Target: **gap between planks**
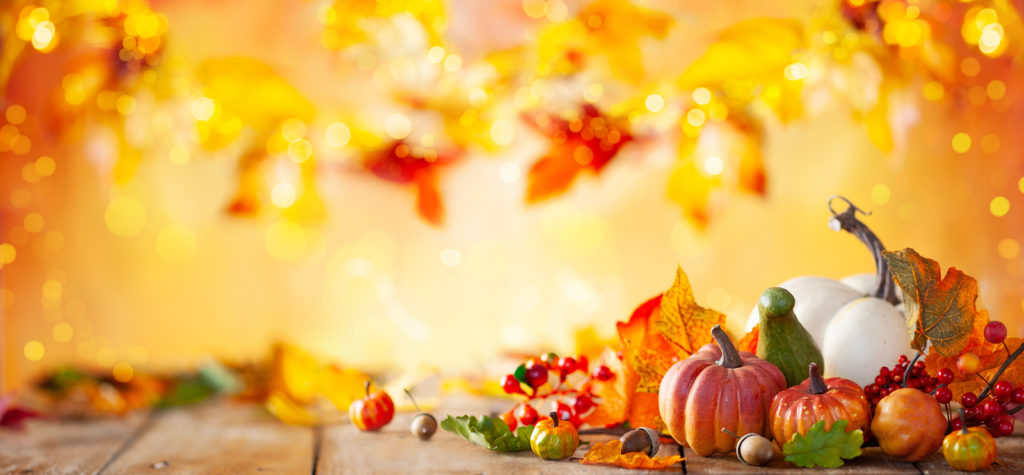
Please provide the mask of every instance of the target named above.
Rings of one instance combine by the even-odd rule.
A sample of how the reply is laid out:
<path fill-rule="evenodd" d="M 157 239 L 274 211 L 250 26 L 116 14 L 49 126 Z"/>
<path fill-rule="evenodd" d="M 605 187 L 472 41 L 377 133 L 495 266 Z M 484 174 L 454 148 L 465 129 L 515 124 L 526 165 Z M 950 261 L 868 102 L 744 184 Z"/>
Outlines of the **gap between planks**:
<path fill-rule="evenodd" d="M 156 418 L 158 417 L 159 411 L 155 410 L 150 410 L 146 415 L 143 421 L 126 439 L 96 473 L 96 475 L 101 475 L 124 453 L 147 431 L 151 428 Z"/>
<path fill-rule="evenodd" d="M 323 426 L 318 425 L 313 427 L 313 437 L 312 466 L 311 471 L 312 475 L 317 475 L 319 462 L 323 440 Z"/>

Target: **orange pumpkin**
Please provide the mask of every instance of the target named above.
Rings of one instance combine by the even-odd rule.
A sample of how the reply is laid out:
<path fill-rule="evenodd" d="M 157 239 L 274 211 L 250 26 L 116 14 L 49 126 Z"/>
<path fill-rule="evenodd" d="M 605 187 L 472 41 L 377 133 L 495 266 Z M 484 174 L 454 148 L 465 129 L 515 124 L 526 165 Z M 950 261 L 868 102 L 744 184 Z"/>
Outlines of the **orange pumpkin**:
<path fill-rule="evenodd" d="M 768 435 L 768 415 L 773 396 L 785 388 L 785 378 L 776 366 L 748 352 L 739 352 L 722 329 L 717 325 L 710 331 L 717 344 L 708 344 L 689 357 L 673 365 L 666 373 L 661 383 L 658 397 L 660 414 L 669 432 L 676 441 L 687 446 L 700 456 L 733 452 L 737 439 L 722 431 L 723 427 L 737 434 L 755 433 Z"/>
<path fill-rule="evenodd" d="M 774 397 L 770 411 L 772 433 L 779 448 L 797 433 L 804 434 L 818 421 L 825 420 L 824 430 L 830 430 L 835 420 L 848 420 L 847 431 L 867 428 L 870 422 L 871 409 L 862 388 L 851 380 L 840 378 L 830 378 L 825 380 L 820 376 L 817 363 L 810 363 L 808 368 L 809 376 L 805 381 L 779 393 Z"/>

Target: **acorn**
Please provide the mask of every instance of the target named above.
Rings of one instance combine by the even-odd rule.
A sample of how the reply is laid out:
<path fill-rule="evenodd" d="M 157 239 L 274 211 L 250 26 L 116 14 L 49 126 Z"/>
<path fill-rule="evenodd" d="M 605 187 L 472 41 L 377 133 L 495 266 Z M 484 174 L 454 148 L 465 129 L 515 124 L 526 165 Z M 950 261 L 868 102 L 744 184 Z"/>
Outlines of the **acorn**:
<path fill-rule="evenodd" d="M 771 462 L 774 456 L 774 446 L 768 439 L 756 433 L 749 433 L 741 437 L 722 427 L 722 431 L 730 434 L 739 439 L 736 448 L 736 453 L 739 460 L 746 464 L 756 466 L 764 466 Z"/>
<path fill-rule="evenodd" d="M 414 406 L 418 412 L 413 418 L 410 427 L 411 433 L 423 441 L 427 441 L 436 433 L 438 426 L 437 420 L 433 415 L 420 410 L 409 390 L 405 389 L 406 393 L 412 401 Z"/>
<path fill-rule="evenodd" d="M 652 457 L 659 452 L 660 444 L 660 435 L 654 430 L 647 427 L 640 427 L 640 428 L 632 430 L 623 435 L 620 439 L 622 443 L 621 453 L 643 452 Z"/>

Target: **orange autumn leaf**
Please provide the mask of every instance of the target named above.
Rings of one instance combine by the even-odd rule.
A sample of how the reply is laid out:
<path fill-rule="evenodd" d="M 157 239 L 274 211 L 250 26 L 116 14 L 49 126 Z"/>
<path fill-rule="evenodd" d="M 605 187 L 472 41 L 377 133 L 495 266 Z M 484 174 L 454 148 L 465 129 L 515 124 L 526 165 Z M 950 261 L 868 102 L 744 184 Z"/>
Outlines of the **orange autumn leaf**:
<path fill-rule="evenodd" d="M 663 469 L 684 461 L 685 458 L 677 455 L 671 456 L 661 456 L 649 457 L 646 453 L 637 452 L 622 454 L 622 442 L 617 439 L 605 442 L 597 443 L 584 455 L 580 462 L 584 464 L 617 466 L 625 468 L 648 469 Z"/>
<path fill-rule="evenodd" d="M 712 326 L 725 324 L 725 315 L 720 312 L 702 307 L 696 303 L 689 280 L 682 268 L 678 267 L 674 283 L 664 294 L 660 306 L 661 318 L 655 323 L 664 338 L 671 343 L 675 345 L 688 356 L 713 341 L 710 332 Z"/>
<path fill-rule="evenodd" d="M 978 373 L 986 380 L 990 380 L 1005 361 L 1008 355 L 1006 347 L 1012 351 L 1024 343 L 1024 339 L 1018 338 L 1009 338 L 1005 340 L 1006 348 L 1001 344 L 991 344 L 984 337 L 984 328 L 989 322 L 987 310 L 981 309 L 975 319 L 974 326 L 967 345 L 958 355 L 944 356 L 933 349 L 929 350 L 924 359 L 927 372 L 933 375 L 941 368 L 948 368 L 954 373 L 954 381 L 948 385 L 953 394 L 953 400 L 958 400 L 966 392 L 973 392 L 978 395 L 985 386 L 984 382 L 973 374 L 962 373 L 956 365 L 957 360 L 960 355 L 968 352 L 976 354 L 979 358 Z M 1008 381 L 1015 386 L 1024 385 L 1024 360 L 1018 359 L 1011 364 L 999 379 Z"/>
<path fill-rule="evenodd" d="M 738 351 L 745 351 L 756 354 L 756 351 L 759 338 L 759 325 L 756 325 L 737 342 L 736 347 Z"/>
<path fill-rule="evenodd" d="M 904 294 L 908 327 L 912 337 L 912 347 L 920 351 L 924 349 L 927 342 L 931 341 L 931 347 L 940 354 L 946 356 L 958 355 L 968 344 L 974 327 L 978 292 L 977 281 L 952 266 L 942 278 L 940 263 L 921 256 L 910 247 L 904 250 L 883 252 L 895 281 L 901 288 Z"/>
<path fill-rule="evenodd" d="M 552 138 L 551 147 L 546 154 L 532 165 L 528 173 L 526 203 L 536 203 L 565 192 L 584 170 L 599 174 L 609 162 L 617 156 L 622 146 L 632 140 L 627 124 L 620 119 L 604 115 L 593 104 L 585 104 L 573 118 L 553 117 L 547 114 L 539 114 L 527 118 L 528 122 L 541 133 Z"/>
<path fill-rule="evenodd" d="M 439 168 L 457 160 L 461 154 L 455 151 L 450 151 L 440 154 L 434 149 L 424 149 L 418 146 L 412 146 L 399 139 L 382 148 L 367 154 L 364 158 L 363 167 L 379 178 L 402 185 L 412 186 L 416 194 L 416 208 L 420 217 L 432 225 L 439 226 L 443 223 L 445 212 L 444 205 L 439 188 Z"/>

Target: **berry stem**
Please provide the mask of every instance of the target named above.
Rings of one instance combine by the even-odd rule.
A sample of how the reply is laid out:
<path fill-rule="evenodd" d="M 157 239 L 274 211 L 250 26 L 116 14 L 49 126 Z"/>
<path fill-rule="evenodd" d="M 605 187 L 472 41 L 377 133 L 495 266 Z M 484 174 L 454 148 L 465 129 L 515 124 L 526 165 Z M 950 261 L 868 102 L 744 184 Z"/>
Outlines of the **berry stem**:
<path fill-rule="evenodd" d="M 1008 355 L 1010 354 L 1010 352 L 1007 345 L 1006 346 L 1005 338 L 1004 341 L 1001 342 Z"/>
<path fill-rule="evenodd" d="M 929 393 L 930 396 L 934 396 L 938 390 L 938 389 L 948 386 L 945 384 L 941 384 L 939 385 Z"/>
<path fill-rule="evenodd" d="M 901 383 L 901 388 L 906 388 L 910 373 L 915 364 L 919 359 L 923 353 L 922 351 L 918 351 L 914 357 L 908 364 L 905 370 Z"/>
<path fill-rule="evenodd" d="M 1012 415 L 1018 412 L 1023 409 L 1024 409 L 1024 404 L 1021 404 L 1010 410 L 1006 411 L 1006 413 Z"/>
<path fill-rule="evenodd" d="M 991 383 L 987 380 L 986 380 L 979 372 L 974 374 L 980 379 L 987 385 L 991 385 Z"/>
<path fill-rule="evenodd" d="M 409 389 L 407 388 L 403 388 L 404 391 L 408 396 L 412 402 L 417 412 L 422 412 L 419 407 L 411 393 Z"/>
<path fill-rule="evenodd" d="M 858 212 L 866 216 L 871 214 L 860 209 L 844 196 L 834 195 L 829 199 L 828 206 L 833 215 L 829 222 L 829 227 L 836 231 L 844 230 L 852 234 L 868 247 L 875 262 L 876 268 L 876 278 L 872 289 L 868 295 L 884 300 L 895 306 L 899 303 L 896 293 L 893 279 L 889 271 L 888 264 L 882 254 L 885 248 L 881 241 L 873 231 L 855 216 Z M 845 202 L 849 206 L 842 212 L 837 212 L 831 204 L 837 199 Z"/>
<path fill-rule="evenodd" d="M 1015 351 L 1008 356 L 1006 360 L 995 374 L 992 376 L 991 381 L 998 381 L 1001 375 L 1024 350 L 1024 344 L 1020 344 Z M 979 401 L 983 400 L 990 392 L 993 385 L 989 384 L 986 387 L 978 397 Z"/>

